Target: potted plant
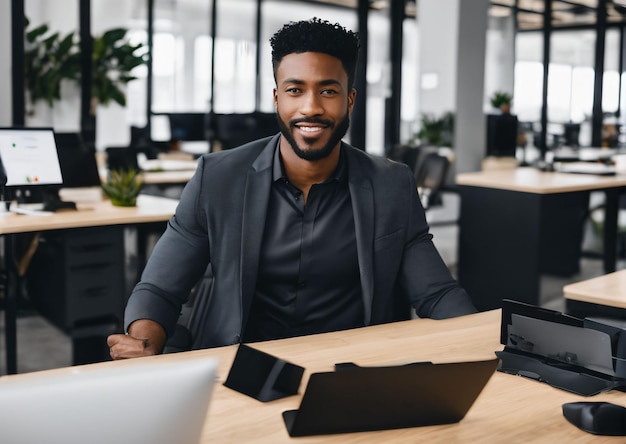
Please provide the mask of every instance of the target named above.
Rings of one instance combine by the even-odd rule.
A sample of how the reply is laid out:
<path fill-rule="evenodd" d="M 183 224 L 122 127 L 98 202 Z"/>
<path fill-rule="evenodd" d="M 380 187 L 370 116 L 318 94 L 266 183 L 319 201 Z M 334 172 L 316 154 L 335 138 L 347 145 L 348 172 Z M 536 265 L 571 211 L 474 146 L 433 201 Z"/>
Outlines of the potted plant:
<path fill-rule="evenodd" d="M 25 67 L 25 83 L 31 108 L 27 113 L 31 116 L 34 112 L 33 106 L 39 101 L 43 101 L 52 107 L 55 100 L 61 100 L 61 81 L 66 80 L 79 81 L 80 73 L 80 56 L 75 43 L 73 32 L 63 36 L 58 32 L 50 34 L 48 25 L 44 24 L 30 30 L 28 28 L 30 24 L 29 20 L 25 17 L 25 48 L 24 53 Z"/>
<path fill-rule="evenodd" d="M 493 107 L 501 110 L 502 114 L 510 114 L 510 108 L 512 101 L 512 97 L 509 93 L 497 91 L 491 96 L 490 102 Z"/>
<path fill-rule="evenodd" d="M 422 143 L 425 143 L 436 147 L 445 146 L 452 148 L 453 144 L 454 123 L 455 117 L 453 112 L 447 112 L 442 115 L 443 116 L 437 117 L 431 114 L 423 114 L 421 121 L 421 128 L 418 134 L 418 137 Z"/>
<path fill-rule="evenodd" d="M 25 55 L 25 64 L 26 88 L 32 104 L 43 99 L 52 107 L 54 101 L 61 98 L 60 82 L 65 79 L 74 81 L 80 84 L 81 80 L 80 60 L 81 56 L 79 46 L 75 40 L 75 32 L 64 36 L 57 32 L 49 35 L 49 28 L 46 23 L 26 32 Z M 95 116 L 95 105 L 100 104 L 106 105 L 113 101 L 123 106 L 126 104 L 126 96 L 123 90 L 123 86 L 136 78 L 130 74 L 133 69 L 147 62 L 144 45 L 140 43 L 132 45 L 127 41 L 127 30 L 123 28 L 114 28 L 93 39 L 92 64 L 92 99 L 91 114 Z M 26 17 L 26 28 L 30 22 Z"/>
<path fill-rule="evenodd" d="M 100 36 L 93 39 L 92 66 L 92 115 L 95 114 L 95 105 L 99 104 L 106 105 L 113 101 L 122 106 L 126 106 L 126 96 L 122 88 L 127 83 L 137 78 L 130 73 L 135 68 L 146 63 L 146 55 L 143 49 L 144 45 L 140 43 L 132 45 L 126 40 L 127 30 L 123 28 L 116 28 L 105 32 Z"/>
<path fill-rule="evenodd" d="M 106 181 L 102 183 L 102 188 L 104 192 L 110 199 L 113 205 L 118 206 L 125 206 L 127 207 L 136 206 L 137 197 L 141 190 L 143 183 L 140 175 L 138 171 L 134 169 L 118 169 L 110 171 Z"/>

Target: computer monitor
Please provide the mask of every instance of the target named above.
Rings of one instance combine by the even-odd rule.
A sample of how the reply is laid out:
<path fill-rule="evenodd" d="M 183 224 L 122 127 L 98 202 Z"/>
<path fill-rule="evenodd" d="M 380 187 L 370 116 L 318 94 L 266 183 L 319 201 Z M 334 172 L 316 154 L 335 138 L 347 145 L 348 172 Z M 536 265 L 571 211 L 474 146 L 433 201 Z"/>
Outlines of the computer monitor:
<path fill-rule="evenodd" d="M 245 114 L 225 114 L 215 115 L 215 138 L 220 141 L 223 149 L 230 149 L 258 139 L 276 134 L 279 130 L 278 125 L 277 118 L 275 113 L 267 113 L 256 112 Z"/>
<path fill-rule="evenodd" d="M 63 203 L 58 198 L 58 190 L 63 184 L 63 178 L 53 128 L 1 128 L 0 133 L 0 157 L 6 177 L 6 193 L 10 199 L 17 199 L 18 203 L 38 201 L 42 202 L 45 210 L 53 210 L 76 207 L 71 203 Z"/>
<path fill-rule="evenodd" d="M 579 147 L 580 144 L 579 141 L 581 126 L 580 124 L 570 123 L 566 123 L 568 124 L 564 124 L 564 129 L 563 136 L 565 145 L 571 147 Z"/>
<path fill-rule="evenodd" d="M 515 157 L 516 153 L 518 128 L 518 120 L 516 116 L 508 114 L 499 115 L 495 114 L 487 116 L 487 156 L 504 157 Z"/>
<path fill-rule="evenodd" d="M 200 442 L 216 380 L 218 365 L 217 359 L 202 356 L 181 356 L 174 359 L 162 356 L 71 367 L 44 373 L 36 372 L 0 377 L 0 437 L 3 443 L 32 443 L 55 442 L 70 444 L 148 443 L 153 444 L 196 444 Z"/>
<path fill-rule="evenodd" d="M 208 121 L 208 114 L 204 113 L 173 113 L 168 114 L 170 129 L 170 136 L 172 140 L 185 141 L 204 141 L 209 140 L 208 133 L 209 128 Z"/>

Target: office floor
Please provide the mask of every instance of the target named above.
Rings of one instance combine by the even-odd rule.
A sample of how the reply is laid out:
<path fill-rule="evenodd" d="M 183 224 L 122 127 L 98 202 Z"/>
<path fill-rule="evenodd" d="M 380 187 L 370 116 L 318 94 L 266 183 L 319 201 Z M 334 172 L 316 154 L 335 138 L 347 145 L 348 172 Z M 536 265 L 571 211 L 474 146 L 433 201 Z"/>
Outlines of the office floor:
<path fill-rule="evenodd" d="M 20 311 L 17 323 L 18 327 L 18 372 L 23 373 L 72 365 L 72 348 L 70 339 L 46 320 L 31 310 L 25 309 Z M 458 217 L 458 196 L 451 194 L 444 194 L 444 206 L 431 208 L 428 213 L 435 244 L 446 263 L 455 275 L 456 269 L 458 227 L 454 222 Z M 584 257 L 581 261 L 581 273 L 568 278 L 543 277 L 541 284 L 541 306 L 560 311 L 564 309 L 564 301 L 562 297 L 562 287 L 567 284 L 603 275 L 601 259 Z M 5 374 L 4 315 L 0 319 L 0 375 Z M 591 234 L 587 232 L 584 248 L 594 248 L 597 241 Z M 127 267 L 132 270 L 134 266 L 134 257 L 131 253 L 127 259 Z M 626 262 L 620 261 L 618 269 L 626 268 Z M 133 285 L 129 281 L 128 286 Z"/>

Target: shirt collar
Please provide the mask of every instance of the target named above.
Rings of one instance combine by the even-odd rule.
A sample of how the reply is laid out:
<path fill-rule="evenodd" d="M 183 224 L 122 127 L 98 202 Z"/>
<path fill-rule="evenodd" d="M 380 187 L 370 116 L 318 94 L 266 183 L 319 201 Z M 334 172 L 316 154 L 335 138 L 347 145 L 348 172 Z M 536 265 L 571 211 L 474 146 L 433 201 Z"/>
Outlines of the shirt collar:
<path fill-rule="evenodd" d="M 281 180 L 288 180 L 280 153 L 280 137 L 277 142 L 274 154 L 273 166 L 272 181 L 275 182 Z M 347 177 L 347 170 L 343 143 L 341 143 L 339 160 L 336 168 L 334 172 L 324 183 L 328 183 L 334 180 L 340 183 L 343 183 Z"/>

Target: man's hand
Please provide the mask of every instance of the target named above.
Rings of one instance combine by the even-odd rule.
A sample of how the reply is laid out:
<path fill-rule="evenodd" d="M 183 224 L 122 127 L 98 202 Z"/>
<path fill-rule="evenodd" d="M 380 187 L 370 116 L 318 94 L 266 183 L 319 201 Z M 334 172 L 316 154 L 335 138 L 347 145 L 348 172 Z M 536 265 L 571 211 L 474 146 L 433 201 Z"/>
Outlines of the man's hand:
<path fill-rule="evenodd" d="M 132 322 L 128 334 L 116 334 L 110 335 L 107 339 L 107 344 L 110 350 L 110 355 L 113 360 L 132 358 L 154 355 L 161 353 L 166 340 L 166 333 L 162 326 L 156 322 L 145 319 Z"/>

